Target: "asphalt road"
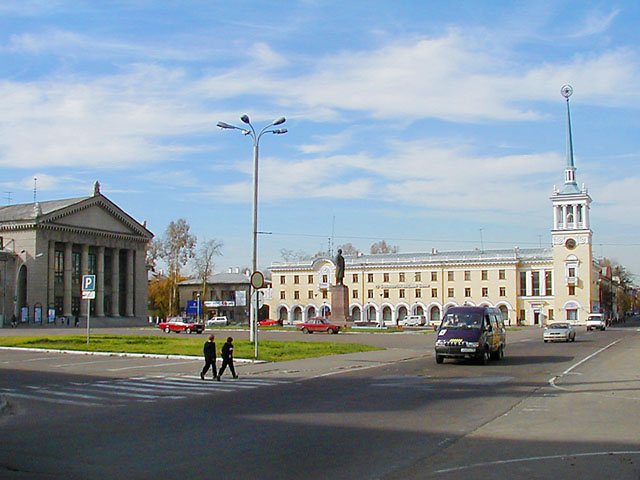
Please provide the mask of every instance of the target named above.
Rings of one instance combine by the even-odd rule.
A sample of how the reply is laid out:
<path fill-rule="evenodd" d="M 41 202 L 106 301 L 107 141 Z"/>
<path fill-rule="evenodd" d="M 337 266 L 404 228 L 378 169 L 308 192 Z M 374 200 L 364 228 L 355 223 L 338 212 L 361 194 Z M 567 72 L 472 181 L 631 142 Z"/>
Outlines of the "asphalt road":
<path fill-rule="evenodd" d="M 190 360 L 83 356 L 45 353 L 0 351 L 0 389 L 9 400 L 9 410 L 0 418 L 0 479 L 216 478 L 395 479 L 541 478 L 640 479 L 640 421 L 637 414 L 640 403 L 640 326 L 629 323 L 624 328 L 595 332 L 579 331 L 576 343 L 543 344 L 539 328 L 509 332 L 509 344 L 504 360 L 484 366 L 449 361 L 437 366 L 432 355 L 433 334 L 307 335 L 295 333 L 268 333 L 264 337 L 304 338 L 310 341 L 358 341 L 390 347 L 389 352 L 267 365 L 239 365 L 240 379 L 202 382 L 197 375 L 201 362 Z"/>

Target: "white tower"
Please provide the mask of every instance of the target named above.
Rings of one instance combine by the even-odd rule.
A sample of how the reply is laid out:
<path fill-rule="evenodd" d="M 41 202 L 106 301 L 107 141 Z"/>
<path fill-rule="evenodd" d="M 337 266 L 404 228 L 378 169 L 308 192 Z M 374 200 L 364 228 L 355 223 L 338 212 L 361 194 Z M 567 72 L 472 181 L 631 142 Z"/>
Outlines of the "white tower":
<path fill-rule="evenodd" d="M 597 301 L 597 297 L 592 300 L 592 292 L 597 292 L 592 283 L 593 276 L 592 257 L 592 232 L 590 228 L 589 212 L 591 200 L 584 185 L 579 189 L 575 179 L 575 172 L 569 99 L 573 91 L 572 86 L 566 85 L 560 90 L 567 102 L 567 163 L 565 169 L 565 180 L 563 188 L 559 192 L 555 186 L 551 199 L 553 206 L 553 225 L 552 234 L 554 273 L 554 315 L 557 320 L 566 320 L 574 322 L 584 322 Z"/>

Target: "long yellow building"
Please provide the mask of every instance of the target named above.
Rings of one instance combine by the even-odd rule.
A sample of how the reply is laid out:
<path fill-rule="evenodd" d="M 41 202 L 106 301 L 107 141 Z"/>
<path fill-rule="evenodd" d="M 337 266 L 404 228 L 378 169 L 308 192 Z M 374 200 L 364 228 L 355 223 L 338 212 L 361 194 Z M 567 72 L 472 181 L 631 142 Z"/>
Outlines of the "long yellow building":
<path fill-rule="evenodd" d="M 591 199 L 584 185 L 580 187 L 576 184 L 568 96 L 563 87 L 563 94 L 567 99 L 567 162 L 563 189 L 555 188 L 551 197 L 553 217 L 551 244 L 548 248 L 472 251 L 383 254 L 368 254 L 345 257 L 344 285 L 348 287 L 350 315 L 353 321 L 366 321 L 378 324 L 394 325 L 408 315 L 424 315 L 430 322 L 438 322 L 448 307 L 462 304 L 498 307 L 509 324 L 542 325 L 554 320 L 566 320 L 572 323 L 585 323 L 588 313 L 600 311 L 598 279 L 601 269 L 592 252 L 592 234 L 589 217 Z M 331 316 L 331 286 L 335 279 L 335 265 L 332 257 L 321 257 L 304 262 L 275 262 L 269 267 L 272 274 L 272 296 L 266 301 L 272 315 L 286 323 L 298 322 L 314 316 Z"/>

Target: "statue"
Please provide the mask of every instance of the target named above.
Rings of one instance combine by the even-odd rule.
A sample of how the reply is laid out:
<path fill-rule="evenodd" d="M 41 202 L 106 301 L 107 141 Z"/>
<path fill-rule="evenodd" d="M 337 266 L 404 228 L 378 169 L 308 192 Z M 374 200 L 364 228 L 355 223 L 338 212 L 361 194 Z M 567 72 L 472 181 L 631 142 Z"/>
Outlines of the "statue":
<path fill-rule="evenodd" d="M 345 272 L 345 261 L 342 255 L 342 250 L 338 248 L 338 252 L 335 258 L 336 270 L 336 285 L 343 285 L 343 281 Z"/>

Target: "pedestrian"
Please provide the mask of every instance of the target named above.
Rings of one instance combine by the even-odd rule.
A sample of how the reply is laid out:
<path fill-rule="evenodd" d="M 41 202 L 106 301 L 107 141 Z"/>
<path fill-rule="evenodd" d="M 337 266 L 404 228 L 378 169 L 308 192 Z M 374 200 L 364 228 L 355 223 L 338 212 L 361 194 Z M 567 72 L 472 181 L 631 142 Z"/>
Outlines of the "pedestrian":
<path fill-rule="evenodd" d="M 215 335 L 211 334 L 206 342 L 205 342 L 203 350 L 205 362 L 205 364 L 200 374 L 201 379 L 204 380 L 204 376 L 208 371 L 210 367 L 212 367 L 213 379 L 221 380 L 217 373 L 216 364 L 216 356 Z"/>
<path fill-rule="evenodd" d="M 233 337 L 228 337 L 226 342 L 223 346 L 221 352 L 223 361 L 217 378 L 219 380 L 225 369 L 228 364 L 231 372 L 234 379 L 238 378 L 238 376 L 235 372 L 233 361 Z"/>
<path fill-rule="evenodd" d="M 11 320 L 11 324 L 12 328 L 16 328 L 18 324 L 16 314 L 15 316 L 15 312 L 12 316 Z"/>

